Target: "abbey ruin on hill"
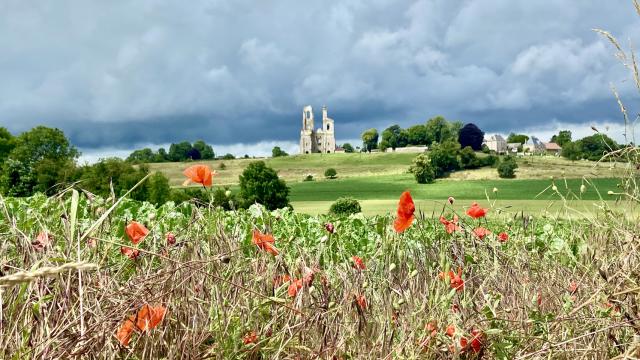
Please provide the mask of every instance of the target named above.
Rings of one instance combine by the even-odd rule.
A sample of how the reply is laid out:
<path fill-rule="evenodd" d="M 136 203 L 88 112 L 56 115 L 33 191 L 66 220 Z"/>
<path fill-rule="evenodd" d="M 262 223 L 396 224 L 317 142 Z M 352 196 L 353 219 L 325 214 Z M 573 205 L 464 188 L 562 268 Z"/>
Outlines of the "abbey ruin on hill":
<path fill-rule="evenodd" d="M 308 105 L 303 108 L 302 121 L 302 129 L 300 135 L 300 154 L 319 153 L 333 153 L 336 148 L 334 125 L 334 120 L 327 117 L 327 107 L 323 105 L 322 112 L 322 127 L 316 130 L 314 127 L 314 117 L 312 107 Z"/>

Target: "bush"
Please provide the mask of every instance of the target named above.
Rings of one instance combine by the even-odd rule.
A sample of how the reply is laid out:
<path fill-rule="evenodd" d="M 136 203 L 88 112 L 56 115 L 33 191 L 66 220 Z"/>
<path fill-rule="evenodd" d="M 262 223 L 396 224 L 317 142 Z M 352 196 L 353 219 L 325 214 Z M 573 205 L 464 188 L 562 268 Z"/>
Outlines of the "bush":
<path fill-rule="evenodd" d="M 499 163 L 499 157 L 495 155 L 490 155 L 482 158 L 478 158 L 478 161 L 481 167 L 484 166 L 490 166 L 492 167 Z"/>
<path fill-rule="evenodd" d="M 517 163 L 515 161 L 512 157 L 508 157 L 504 159 L 497 168 L 497 170 L 500 178 L 515 178 L 515 171 L 518 167 Z"/>
<path fill-rule="evenodd" d="M 279 157 L 288 156 L 288 153 L 287 153 L 280 148 L 279 146 L 275 146 L 272 150 L 272 157 Z"/>
<path fill-rule="evenodd" d="M 219 166 L 219 169 L 222 170 L 226 169 L 226 164 L 223 162 L 221 162 Z"/>
<path fill-rule="evenodd" d="M 226 160 L 230 160 L 235 159 L 235 156 L 232 154 L 228 153 L 223 156 L 222 155 L 222 159 Z"/>
<path fill-rule="evenodd" d="M 250 163 L 239 177 L 240 189 L 240 196 L 243 200 L 245 206 L 247 207 L 255 203 L 259 203 L 265 206 L 267 209 L 272 210 L 289 206 L 288 196 L 290 191 L 284 180 L 278 178 L 276 171 L 268 166 L 262 161 L 256 161 Z"/>
<path fill-rule="evenodd" d="M 314 181 L 313 175 L 312 174 L 308 174 L 308 176 L 307 174 L 303 180 L 304 181 Z"/>
<path fill-rule="evenodd" d="M 459 143 L 452 141 L 447 141 L 443 143 L 433 145 L 429 153 L 430 162 L 434 170 L 436 178 L 440 178 L 452 171 L 459 169 L 459 164 L 457 155 L 460 149 Z"/>
<path fill-rule="evenodd" d="M 420 154 L 413 160 L 413 164 L 410 168 L 409 171 L 414 174 L 416 181 L 421 184 L 432 183 L 435 178 L 435 172 L 429 158 L 426 154 Z"/>
<path fill-rule="evenodd" d="M 463 148 L 460 152 L 460 164 L 462 168 L 467 169 L 475 169 L 481 167 L 481 163 L 475 153 L 473 149 L 469 146 Z"/>
<path fill-rule="evenodd" d="M 157 172 L 149 178 L 149 194 L 148 201 L 152 203 L 157 206 L 162 205 L 170 199 L 171 193 L 171 189 L 169 185 L 169 179 L 159 172 Z"/>
<path fill-rule="evenodd" d="M 361 212 L 361 206 L 357 200 L 349 197 L 340 198 L 333 203 L 330 208 L 329 213 L 334 215 L 343 216 L 347 216 Z"/>
<path fill-rule="evenodd" d="M 192 188 L 173 189 L 170 193 L 170 200 L 178 204 L 190 201 L 195 200 L 197 204 L 209 204 L 209 196 L 208 192 L 201 187 L 197 188 Z"/>
<path fill-rule="evenodd" d="M 326 178 L 333 179 L 337 177 L 337 171 L 333 168 L 329 168 L 325 171 L 324 175 Z"/>
<path fill-rule="evenodd" d="M 222 208 L 227 211 L 233 210 L 237 207 L 239 202 L 236 195 L 231 192 L 229 188 L 224 188 L 218 187 L 213 194 L 213 205 Z"/>

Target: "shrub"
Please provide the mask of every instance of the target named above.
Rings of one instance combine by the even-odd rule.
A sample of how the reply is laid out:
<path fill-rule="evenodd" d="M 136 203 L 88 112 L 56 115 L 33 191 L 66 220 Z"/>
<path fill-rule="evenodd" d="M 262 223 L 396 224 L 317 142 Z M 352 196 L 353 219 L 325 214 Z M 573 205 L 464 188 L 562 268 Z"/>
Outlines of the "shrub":
<path fill-rule="evenodd" d="M 487 156 L 482 158 L 478 158 L 478 159 L 480 166 L 490 166 L 492 167 L 499 163 L 499 157 L 495 155 L 489 155 Z"/>
<path fill-rule="evenodd" d="M 432 183 L 435 178 L 435 172 L 429 158 L 426 154 L 420 154 L 413 160 L 413 164 L 410 168 L 409 171 L 414 174 L 416 181 L 421 184 Z"/>
<path fill-rule="evenodd" d="M 226 160 L 230 160 L 235 159 L 235 156 L 232 154 L 228 153 L 223 156 L 222 155 L 222 159 Z"/>
<path fill-rule="evenodd" d="M 313 175 L 311 174 L 307 174 L 303 180 L 304 181 L 314 181 Z"/>
<path fill-rule="evenodd" d="M 512 157 L 508 157 L 504 159 L 497 168 L 497 170 L 500 178 L 515 178 L 515 171 L 518 167 L 517 163 L 515 161 Z"/>
<path fill-rule="evenodd" d="M 457 155 L 459 151 L 460 147 L 459 143 L 452 141 L 447 141 L 440 144 L 434 144 L 429 152 L 430 162 L 433 167 L 436 178 L 444 177 L 449 172 L 459 169 L 459 164 Z"/>
<path fill-rule="evenodd" d="M 193 188 L 172 189 L 170 193 L 170 200 L 177 204 L 194 200 L 199 204 L 209 204 L 209 196 L 208 192 L 201 187 L 197 188 L 195 187 Z"/>
<path fill-rule="evenodd" d="M 345 153 L 353 153 L 354 151 L 354 150 L 353 146 L 349 143 L 346 143 L 342 145 L 343 150 L 344 148 Z"/>
<path fill-rule="evenodd" d="M 462 168 L 467 169 L 473 169 L 477 168 L 481 166 L 481 164 L 473 149 L 469 146 L 463 148 L 460 152 L 460 164 Z"/>
<path fill-rule="evenodd" d="M 279 146 L 275 146 L 272 150 L 272 157 L 279 157 L 288 156 L 288 153 L 287 153 L 280 148 Z"/>
<path fill-rule="evenodd" d="M 341 216 L 347 216 L 361 212 L 361 207 L 359 203 L 356 199 L 348 197 L 343 197 L 336 200 L 331 206 L 329 212 L 331 214 Z"/>
<path fill-rule="evenodd" d="M 326 178 L 333 179 L 337 177 L 337 171 L 333 168 L 329 168 L 325 171 L 324 175 Z"/>
<path fill-rule="evenodd" d="M 289 206 L 288 197 L 290 191 L 284 180 L 278 178 L 276 171 L 268 166 L 262 161 L 256 161 L 250 163 L 239 177 L 240 189 L 240 196 L 247 207 L 255 203 L 259 203 L 265 206 L 267 209 L 272 210 Z"/>
<path fill-rule="evenodd" d="M 219 169 L 222 170 L 226 169 L 226 164 L 223 162 L 221 162 L 219 166 Z"/>
<path fill-rule="evenodd" d="M 229 188 L 224 188 L 218 187 L 213 194 L 213 205 L 220 207 L 227 211 L 233 210 L 237 207 L 239 203 L 236 194 L 232 193 Z"/>
<path fill-rule="evenodd" d="M 152 203 L 157 206 L 159 206 L 163 204 L 169 200 L 171 195 L 171 189 L 169 185 L 169 179 L 159 172 L 157 172 L 149 178 L 149 194 L 148 201 Z"/>

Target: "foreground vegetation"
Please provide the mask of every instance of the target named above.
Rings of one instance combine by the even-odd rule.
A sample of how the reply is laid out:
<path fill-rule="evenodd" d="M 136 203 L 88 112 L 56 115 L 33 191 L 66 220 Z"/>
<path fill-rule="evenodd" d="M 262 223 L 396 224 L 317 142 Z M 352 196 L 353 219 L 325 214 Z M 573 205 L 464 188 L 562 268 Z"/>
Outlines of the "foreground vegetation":
<path fill-rule="evenodd" d="M 155 206 L 125 199 L 111 209 L 111 201 L 69 193 L 57 197 L 7 198 L 0 203 L 0 248 L 3 276 L 52 266 L 51 277 L 23 274 L 15 284 L 1 277 L 0 358 L 63 358 L 92 356 L 142 358 L 416 358 L 507 358 L 566 357 L 588 355 L 592 358 L 607 358 L 635 351 L 639 260 L 635 248 L 638 225 L 613 212 L 583 221 L 560 221 L 526 217 L 499 221 L 494 209 L 477 220 L 459 212 L 459 229 L 449 234 L 438 216 L 419 216 L 405 233 L 394 232 L 392 216 L 315 217 L 282 210 L 270 212 L 259 206 L 232 212 L 188 204 Z M 126 348 L 114 336 L 126 318 L 146 305 L 166 307 L 167 313 L 154 330 L 136 331 Z M 273 234 L 279 255 L 275 257 L 252 244 L 253 230 Z M 132 219 L 144 224 L 151 232 L 134 246 L 123 231 Z M 79 261 L 97 265 L 95 270 L 76 271 Z M 133 259 L 122 253 L 122 245 L 140 251 Z M 476 234 L 480 226 L 494 233 L 480 239 Z M 448 205 L 441 214 L 450 221 L 455 213 Z M 450 269 L 456 274 L 462 274 L 454 283 L 449 277 Z M 54 269 L 72 262 L 71 270 Z M 508 239 L 496 235 L 505 231 Z"/>

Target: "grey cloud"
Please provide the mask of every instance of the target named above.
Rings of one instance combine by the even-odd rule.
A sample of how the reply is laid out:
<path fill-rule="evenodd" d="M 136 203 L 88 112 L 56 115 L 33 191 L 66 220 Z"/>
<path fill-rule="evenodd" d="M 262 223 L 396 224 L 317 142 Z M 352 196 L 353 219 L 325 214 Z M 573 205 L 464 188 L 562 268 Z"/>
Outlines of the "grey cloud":
<path fill-rule="evenodd" d="M 405 127 L 438 114 L 476 124 L 489 131 L 507 132 L 552 123 L 575 124 L 618 121 L 619 113 L 608 86 L 613 82 L 629 102 L 634 92 L 624 68 L 615 60 L 612 47 L 590 29 L 597 27 L 608 29 L 621 39 L 634 38 L 640 41 L 640 23 L 629 0 L 595 1 L 550 0 L 538 1 L 487 0 L 358 0 L 311 2 L 287 1 L 274 2 L 195 0 L 186 5 L 179 1 L 67 1 L 33 3 L 11 0 L 0 3 L 0 124 L 17 133 L 41 123 L 62 128 L 82 148 L 99 148 L 107 146 L 133 147 L 139 144 L 157 144 L 201 138 L 219 145 L 278 142 L 295 143 L 299 132 L 301 107 L 306 104 L 328 105 L 341 138 L 354 139 L 367 127 L 382 128 L 397 122 Z"/>

